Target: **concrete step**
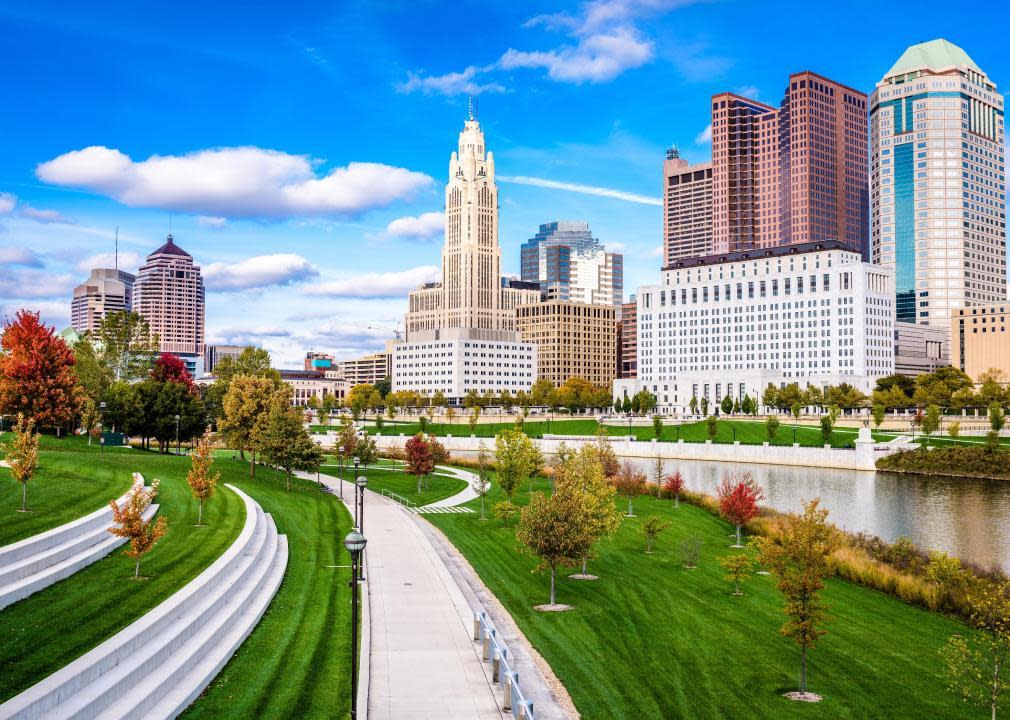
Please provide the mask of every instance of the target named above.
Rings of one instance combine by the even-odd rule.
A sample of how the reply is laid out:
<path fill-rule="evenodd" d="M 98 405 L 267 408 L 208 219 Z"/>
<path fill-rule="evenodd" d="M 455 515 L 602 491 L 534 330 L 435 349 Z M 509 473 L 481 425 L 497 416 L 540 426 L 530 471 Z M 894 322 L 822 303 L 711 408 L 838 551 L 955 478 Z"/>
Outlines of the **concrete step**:
<path fill-rule="evenodd" d="M 125 543 L 128 539 L 112 535 L 106 526 L 97 531 L 71 540 L 6 568 L 0 572 L 0 610 L 72 575 L 87 566 L 101 559 Z M 157 513 L 159 506 L 153 503 L 144 513 L 144 518 L 148 520 Z M 109 522 L 113 521 L 110 512 Z"/>
<path fill-rule="evenodd" d="M 93 650 L 0 707 L 0 718 L 71 718 L 75 719 L 141 717 L 175 717 L 205 688 L 255 626 L 281 583 L 287 560 L 287 539 L 278 535 L 273 521 L 250 497 L 229 485 L 245 502 L 247 519 L 237 540 L 203 573 L 150 612 Z"/>

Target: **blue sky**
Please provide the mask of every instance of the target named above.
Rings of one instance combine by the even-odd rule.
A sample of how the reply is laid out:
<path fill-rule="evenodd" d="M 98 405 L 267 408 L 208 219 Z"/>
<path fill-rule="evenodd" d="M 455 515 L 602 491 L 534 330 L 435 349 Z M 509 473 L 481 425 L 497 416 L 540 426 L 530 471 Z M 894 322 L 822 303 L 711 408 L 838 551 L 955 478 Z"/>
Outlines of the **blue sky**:
<path fill-rule="evenodd" d="M 665 148 L 674 143 L 689 160 L 709 159 L 705 136 L 711 94 L 731 89 L 777 105 L 789 73 L 809 69 L 868 92 L 907 45 L 941 36 L 963 47 L 1003 90 L 1010 86 L 1010 68 L 1004 45 L 1008 9 L 990 3 L 984 22 L 956 16 L 947 3 L 889 4 L 842 2 L 831 4 L 669 0 L 600 0 L 588 3 L 460 2 L 115 3 L 19 2 L 0 2 L 0 66 L 5 67 L 0 129 L 0 316 L 30 306 L 61 327 L 69 323 L 69 294 L 99 256 L 112 252 L 114 227 L 119 226 L 121 267 L 133 270 L 172 227 L 177 242 L 205 268 L 208 342 L 250 342 L 270 348 L 278 365 L 296 365 L 309 348 L 348 356 L 379 347 L 404 314 L 406 289 L 433 277 L 439 262 L 441 209 L 447 164 L 472 94 L 479 95 L 479 114 L 500 175 L 501 238 L 505 271 L 518 272 L 519 245 L 549 219 L 587 220 L 600 240 L 625 251 L 626 290 L 657 280 L 659 262 L 661 165 Z"/>

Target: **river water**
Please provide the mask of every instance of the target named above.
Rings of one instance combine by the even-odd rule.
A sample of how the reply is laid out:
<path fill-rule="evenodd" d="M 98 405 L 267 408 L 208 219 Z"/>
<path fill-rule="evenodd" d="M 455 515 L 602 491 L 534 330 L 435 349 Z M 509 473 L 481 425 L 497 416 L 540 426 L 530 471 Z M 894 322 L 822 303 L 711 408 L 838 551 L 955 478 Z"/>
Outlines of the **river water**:
<path fill-rule="evenodd" d="M 680 470 L 689 489 L 714 495 L 716 487 L 725 472 L 750 472 L 765 491 L 765 505 L 781 511 L 799 511 L 803 500 L 820 498 L 822 507 L 829 509 L 829 520 L 845 530 L 870 533 L 890 542 L 903 535 L 920 548 L 941 550 L 984 568 L 999 566 L 1010 573 L 1010 481 L 943 478 L 875 472 L 766 465 L 753 465 L 687 460 L 664 460 L 663 473 Z M 652 480 L 655 460 L 631 459 Z"/>

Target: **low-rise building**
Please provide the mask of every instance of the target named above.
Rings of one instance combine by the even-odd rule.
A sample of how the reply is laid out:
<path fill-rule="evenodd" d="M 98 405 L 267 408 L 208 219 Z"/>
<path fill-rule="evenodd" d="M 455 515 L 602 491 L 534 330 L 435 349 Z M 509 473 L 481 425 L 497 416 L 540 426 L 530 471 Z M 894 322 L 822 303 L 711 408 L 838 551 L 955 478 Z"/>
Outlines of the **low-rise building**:
<path fill-rule="evenodd" d="M 303 369 L 308 371 L 313 370 L 325 372 L 333 370 L 336 362 L 334 356 L 326 353 L 310 351 L 306 353 Z"/>
<path fill-rule="evenodd" d="M 335 369 L 336 374 L 348 381 L 351 385 L 366 384 L 374 384 L 392 376 L 392 351 L 395 341 L 387 341 L 385 351 L 365 355 L 359 358 L 340 362 L 336 364 Z"/>
<path fill-rule="evenodd" d="M 952 310 L 951 335 L 951 363 L 977 382 L 980 375 L 990 369 L 1000 370 L 1010 378 L 1010 333 L 1007 329 L 1010 304 L 999 304 L 965 307 Z"/>
<path fill-rule="evenodd" d="M 612 305 L 596 305 L 555 300 L 519 306 L 517 310 L 517 326 L 523 340 L 537 346 L 537 376 L 559 386 L 572 377 L 581 377 L 595 385 L 609 387 L 616 377 L 616 356 L 614 350 L 616 343 L 616 308 Z"/>
<path fill-rule="evenodd" d="M 758 400 L 769 382 L 779 387 L 792 383 L 824 387 L 846 383 L 870 393 L 878 378 L 894 373 L 894 319 L 893 270 L 863 262 L 860 253 L 841 243 L 828 241 L 722 254 L 677 261 L 663 271 L 662 284 L 640 288 L 637 294 L 638 379 L 615 381 L 615 396 L 631 395 L 644 388 L 656 395 L 660 411 L 684 413 L 692 398 L 707 398 L 712 407 L 728 395 L 741 401 L 746 394 Z"/>
<path fill-rule="evenodd" d="M 208 374 L 213 374 L 216 365 L 225 358 L 229 358 L 235 360 L 240 356 L 243 351 L 253 346 L 221 345 L 206 345 L 204 351 L 204 372 Z"/>
<path fill-rule="evenodd" d="M 279 370 L 281 380 L 292 388 L 292 405 L 298 407 L 307 406 L 310 398 L 315 397 L 317 401 L 321 402 L 325 395 L 329 395 L 340 401 L 346 398 L 351 385 L 342 379 L 327 377 L 325 373 L 320 371 L 292 370 Z"/>
<path fill-rule="evenodd" d="M 895 322 L 894 328 L 895 348 L 895 373 L 905 375 L 914 376 L 933 372 L 940 367 L 951 365 L 950 352 L 950 332 L 948 328 L 907 322 Z"/>

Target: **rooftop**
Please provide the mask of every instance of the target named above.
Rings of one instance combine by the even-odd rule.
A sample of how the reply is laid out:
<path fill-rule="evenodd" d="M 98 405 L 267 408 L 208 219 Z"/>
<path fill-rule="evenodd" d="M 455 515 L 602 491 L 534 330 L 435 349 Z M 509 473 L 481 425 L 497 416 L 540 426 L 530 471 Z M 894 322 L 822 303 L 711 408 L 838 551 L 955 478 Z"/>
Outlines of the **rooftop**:
<path fill-rule="evenodd" d="M 904 74 L 926 68 L 933 70 L 940 70 L 953 67 L 965 66 L 981 74 L 985 74 L 963 49 L 943 39 L 936 39 L 908 47 L 898 60 L 884 76 L 889 77 Z"/>
<path fill-rule="evenodd" d="M 741 251 L 680 259 L 663 267 L 663 270 L 673 270 L 749 260 L 778 257 L 831 250 L 841 250 L 859 255 L 859 250 L 853 248 L 846 243 L 835 240 L 826 240 Z"/>
<path fill-rule="evenodd" d="M 174 243 L 173 235 L 169 234 L 167 237 L 167 242 L 162 246 L 150 254 L 153 255 L 157 255 L 166 254 L 187 257 L 191 257 L 189 254 Z"/>

